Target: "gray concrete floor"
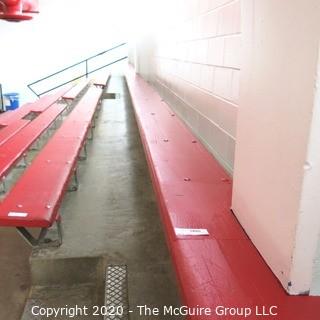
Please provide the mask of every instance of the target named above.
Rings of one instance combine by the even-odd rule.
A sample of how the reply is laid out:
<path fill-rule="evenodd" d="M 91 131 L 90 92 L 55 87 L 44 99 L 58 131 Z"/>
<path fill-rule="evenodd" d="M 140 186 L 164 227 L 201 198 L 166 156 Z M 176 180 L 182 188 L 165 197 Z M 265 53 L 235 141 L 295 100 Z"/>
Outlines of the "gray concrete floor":
<path fill-rule="evenodd" d="M 13 228 L 0 228 L 0 320 L 15 320 L 20 319 L 28 293 L 30 285 L 30 268 L 29 261 L 30 249 Z"/>
<path fill-rule="evenodd" d="M 77 192 L 68 193 L 65 197 L 61 209 L 64 231 L 64 243 L 59 249 L 44 249 L 33 252 L 31 262 L 33 277 L 33 285 L 53 285 L 56 292 L 49 297 L 56 295 L 57 286 L 70 281 L 71 285 L 81 282 L 83 287 L 90 280 L 92 270 L 98 270 L 99 261 L 95 259 L 101 257 L 106 264 L 126 264 L 128 269 L 129 306 L 134 310 L 137 305 L 159 306 L 168 305 L 179 305 L 177 289 L 158 211 L 136 122 L 124 78 L 120 76 L 113 76 L 107 91 L 121 94 L 118 99 L 104 101 L 94 134 L 94 140 L 88 144 L 88 159 L 80 163 L 79 168 L 80 187 Z M 20 278 L 7 280 L 1 284 L 0 297 L 0 312 L 6 309 L 6 296 L 14 303 L 18 294 L 21 304 L 25 298 L 25 287 L 28 287 L 28 250 L 23 241 L 18 238 L 12 243 L 12 237 L 18 237 L 9 230 L 10 238 L 0 229 L 0 240 L 5 239 L 4 248 L 0 247 L 1 255 L 0 276 L 7 267 L 20 269 Z M 131 315 L 130 320 L 145 319 L 136 312 Z M 36 296 L 48 290 L 37 287 Z M 60 299 L 65 292 L 69 296 L 70 288 L 60 291 Z M 19 319 L 17 312 L 15 317 L 5 316 L 1 319 Z M 86 270 L 84 266 L 92 266 L 90 270 Z M 16 242 L 16 248 L 20 247 L 19 252 L 13 247 Z M 21 306 L 17 304 L 16 309 L 21 310 Z M 87 279 L 81 281 L 82 276 Z M 12 247 L 7 247 L 9 243 Z"/>

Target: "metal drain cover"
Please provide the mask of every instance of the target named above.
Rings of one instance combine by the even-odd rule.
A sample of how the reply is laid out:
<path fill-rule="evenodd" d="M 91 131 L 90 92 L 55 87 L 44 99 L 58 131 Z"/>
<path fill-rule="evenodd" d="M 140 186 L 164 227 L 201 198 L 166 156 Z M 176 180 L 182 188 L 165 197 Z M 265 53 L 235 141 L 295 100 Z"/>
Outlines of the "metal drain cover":
<path fill-rule="evenodd" d="M 106 269 L 105 299 L 105 305 L 107 312 L 104 316 L 104 320 L 129 320 L 128 290 L 127 279 L 127 265 L 109 265 Z"/>

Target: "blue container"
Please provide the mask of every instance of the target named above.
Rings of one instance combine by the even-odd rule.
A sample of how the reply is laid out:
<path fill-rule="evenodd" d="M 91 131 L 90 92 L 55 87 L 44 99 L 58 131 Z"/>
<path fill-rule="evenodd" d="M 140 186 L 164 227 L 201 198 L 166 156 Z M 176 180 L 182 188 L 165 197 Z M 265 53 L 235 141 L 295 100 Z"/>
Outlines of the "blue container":
<path fill-rule="evenodd" d="M 19 93 L 5 93 L 7 94 L 3 94 L 5 107 L 6 111 L 9 110 L 14 110 L 18 108 L 19 106 Z"/>

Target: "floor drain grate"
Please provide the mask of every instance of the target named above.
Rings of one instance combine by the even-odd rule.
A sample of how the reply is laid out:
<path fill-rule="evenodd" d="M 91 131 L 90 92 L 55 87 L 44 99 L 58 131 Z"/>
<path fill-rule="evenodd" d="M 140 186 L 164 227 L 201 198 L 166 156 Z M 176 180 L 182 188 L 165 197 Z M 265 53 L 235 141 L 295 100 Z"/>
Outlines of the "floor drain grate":
<path fill-rule="evenodd" d="M 107 312 L 108 313 L 104 316 L 104 320 L 129 320 L 129 313 L 127 283 L 127 265 L 109 265 L 106 269 L 106 275 L 105 298 L 105 304 Z"/>

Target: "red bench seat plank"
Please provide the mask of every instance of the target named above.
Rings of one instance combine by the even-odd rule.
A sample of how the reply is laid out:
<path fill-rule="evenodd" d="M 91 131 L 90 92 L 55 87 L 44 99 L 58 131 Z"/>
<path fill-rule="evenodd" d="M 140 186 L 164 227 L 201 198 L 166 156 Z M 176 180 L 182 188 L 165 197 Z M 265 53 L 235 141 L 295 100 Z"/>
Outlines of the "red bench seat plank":
<path fill-rule="evenodd" d="M 200 240 L 186 240 L 176 241 L 171 244 L 175 263 L 175 267 L 178 271 L 179 282 L 186 283 L 181 289 L 184 302 L 190 306 L 203 305 L 213 308 L 219 305 L 230 307 L 241 306 L 247 306 L 251 308 L 274 305 L 278 306 L 278 317 L 249 317 L 249 319 L 276 319 L 283 320 L 290 319 L 297 320 L 304 319 L 317 320 L 319 316 L 319 297 L 293 296 L 288 296 L 265 263 L 261 256 L 257 256 L 255 248 L 250 240 L 224 240 L 202 239 Z M 211 319 L 219 319 L 222 317 L 212 317 Z M 198 319 L 209 319 L 199 317 Z"/>
<path fill-rule="evenodd" d="M 53 104 L 46 112 L 42 113 L 29 124 L 22 129 L 10 139 L 0 146 L 0 178 L 6 175 L 23 155 L 30 147 L 40 136 L 54 121 L 64 110 L 66 106 L 59 104 Z"/>
<path fill-rule="evenodd" d="M 97 104 L 101 97 L 102 93 L 102 89 L 94 87 L 95 86 L 90 86 L 85 94 L 78 103 L 76 108 L 74 109 L 77 111 L 72 111 L 69 116 L 67 120 L 70 121 L 74 120 L 79 121 L 81 116 L 79 115 L 84 115 L 85 118 L 87 114 L 92 114 L 95 112 Z"/>
<path fill-rule="evenodd" d="M 63 125 L 58 131 L 56 136 L 65 137 L 76 137 L 80 136 L 82 137 L 86 135 L 91 125 L 98 103 L 101 98 L 102 92 L 101 88 L 90 87 L 86 93 L 78 103 L 75 109 L 73 110 L 65 121 Z"/>
<path fill-rule="evenodd" d="M 232 190 L 232 185 L 229 177 L 218 163 L 200 143 L 155 91 L 141 78 L 130 70 L 127 79 L 141 136 L 158 201 L 162 219 L 164 224 L 168 243 L 179 281 L 183 302 L 190 306 L 201 306 L 214 308 L 218 305 L 229 307 L 249 306 L 248 307 L 277 305 L 279 313 L 278 320 L 299 320 L 303 319 L 318 320 L 320 313 L 320 297 L 296 297 L 288 296 L 251 242 L 230 210 Z M 204 228 L 209 230 L 209 236 L 176 236 L 174 228 Z M 217 314 L 209 317 L 194 316 L 187 319 L 221 319 Z M 261 316 L 252 315 L 249 319 L 260 319 Z M 223 319 L 234 319 L 231 315 Z M 263 319 L 275 319 L 267 316 Z"/>
<path fill-rule="evenodd" d="M 7 141 L 23 128 L 28 124 L 30 123 L 30 120 L 27 120 L 22 119 L 18 120 L 9 125 L 5 126 L 5 127 L 0 129 L 0 145 L 4 144 Z"/>
<path fill-rule="evenodd" d="M 0 209 L 0 226 L 46 227 L 50 227 L 55 220 L 61 200 L 66 188 L 76 161 L 77 156 L 80 151 L 82 143 L 81 139 L 73 138 L 64 139 L 56 138 L 47 144 L 43 150 L 26 170 L 2 203 Z M 19 212 L 27 215 L 18 217 L 10 216 L 10 212 Z"/>

